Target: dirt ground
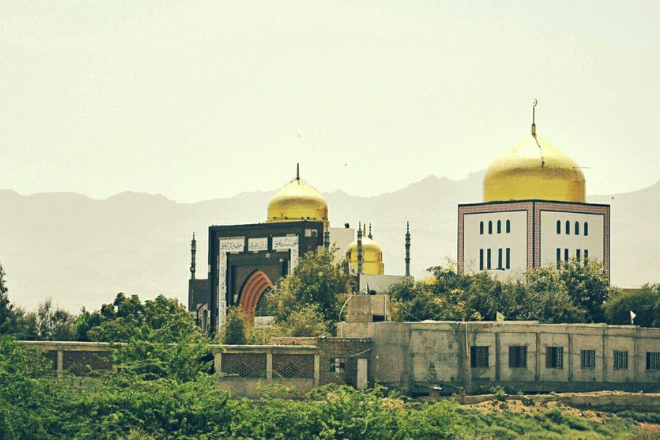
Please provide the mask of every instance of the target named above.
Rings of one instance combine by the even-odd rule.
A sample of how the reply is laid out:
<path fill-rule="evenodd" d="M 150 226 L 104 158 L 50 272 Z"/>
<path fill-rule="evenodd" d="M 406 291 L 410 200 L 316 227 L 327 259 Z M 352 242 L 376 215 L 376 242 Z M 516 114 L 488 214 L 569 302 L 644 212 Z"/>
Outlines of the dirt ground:
<path fill-rule="evenodd" d="M 557 408 L 562 411 L 594 423 L 607 423 L 610 419 L 619 417 L 615 414 L 596 410 L 575 408 L 568 405 L 561 401 L 553 400 L 545 400 L 537 401 L 540 396 L 508 396 L 505 401 L 499 400 L 494 395 L 491 399 L 479 403 L 463 405 L 467 408 L 472 408 L 487 414 L 505 411 L 509 411 L 533 416 L 539 412 Z M 660 439 L 660 425 L 656 424 L 643 423 L 639 423 L 639 429 L 644 435 L 636 438 L 643 439 Z M 604 392 L 600 393 L 588 393 L 595 398 L 600 396 L 604 397 L 611 396 L 613 392 Z"/>

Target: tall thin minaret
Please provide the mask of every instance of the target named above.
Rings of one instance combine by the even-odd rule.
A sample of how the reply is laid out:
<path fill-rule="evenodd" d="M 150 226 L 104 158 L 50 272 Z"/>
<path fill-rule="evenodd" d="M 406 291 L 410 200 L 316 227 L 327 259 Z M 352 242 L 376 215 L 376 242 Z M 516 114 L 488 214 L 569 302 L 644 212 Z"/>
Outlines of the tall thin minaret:
<path fill-rule="evenodd" d="M 196 242 L 195 235 L 193 232 L 193 237 L 191 243 L 191 264 L 190 268 L 191 276 L 191 280 L 195 280 L 196 264 Z"/>
<path fill-rule="evenodd" d="M 411 245 L 410 240 L 411 238 L 409 230 L 409 222 L 407 222 L 407 230 L 405 236 L 405 276 L 408 277 L 410 276 L 410 247 Z"/>
<path fill-rule="evenodd" d="M 362 236 L 363 236 L 361 222 L 359 222 L 359 225 L 357 235 L 357 269 L 358 275 L 362 274 L 363 257 Z"/>
<path fill-rule="evenodd" d="M 371 227 L 371 223 L 369 223 L 369 228 L 368 237 L 369 239 L 373 239 Z"/>

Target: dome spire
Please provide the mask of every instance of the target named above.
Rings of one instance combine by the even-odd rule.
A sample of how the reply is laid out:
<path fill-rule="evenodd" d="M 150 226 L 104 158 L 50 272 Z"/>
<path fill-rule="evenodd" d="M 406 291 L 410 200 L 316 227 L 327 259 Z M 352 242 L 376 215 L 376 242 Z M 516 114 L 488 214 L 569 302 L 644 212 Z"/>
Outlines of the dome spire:
<path fill-rule="evenodd" d="M 532 136 L 536 136 L 535 114 L 535 109 L 538 103 L 537 99 L 534 99 L 533 108 L 533 119 L 531 128 L 531 132 Z"/>
<path fill-rule="evenodd" d="M 297 163 L 296 166 L 296 180 L 298 180 L 299 182 L 300 178 L 299 167 L 299 163 Z"/>

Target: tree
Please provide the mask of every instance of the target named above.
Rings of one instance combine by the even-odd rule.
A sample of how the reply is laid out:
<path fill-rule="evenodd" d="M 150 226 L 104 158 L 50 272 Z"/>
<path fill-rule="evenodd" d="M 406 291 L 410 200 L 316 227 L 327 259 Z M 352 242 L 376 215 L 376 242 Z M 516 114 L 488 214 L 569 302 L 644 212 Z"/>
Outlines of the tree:
<path fill-rule="evenodd" d="M 590 260 L 585 261 L 572 258 L 564 264 L 559 272 L 559 278 L 564 285 L 568 294 L 572 300 L 576 307 L 585 311 L 586 315 L 585 322 L 604 322 L 605 318 L 603 306 L 604 302 L 614 293 L 614 289 L 610 287 L 608 276 L 602 263 Z"/>
<path fill-rule="evenodd" d="M 83 311 L 76 322 L 77 334 L 90 340 L 116 343 L 112 361 L 125 373 L 134 374 L 146 379 L 169 378 L 186 381 L 194 379 L 199 373 L 209 371 L 211 358 L 209 342 L 196 325 L 192 314 L 175 299 L 168 299 L 161 295 L 153 300 L 148 300 L 142 303 L 137 295 L 127 297 L 121 292 L 112 304 L 104 304 L 99 311 L 91 312 Z"/>
<path fill-rule="evenodd" d="M 620 290 L 613 294 L 603 307 L 609 324 L 620 325 L 626 325 L 631 324 L 631 311 L 635 313 L 634 324 L 644 327 L 660 327 L 660 284 L 654 284 L 652 285 L 646 284 L 639 289 L 625 290 Z"/>
<path fill-rule="evenodd" d="M 512 319 L 527 320 L 537 320 L 542 323 L 575 323 L 586 322 L 588 314 L 586 310 L 577 305 L 569 293 L 563 280 L 564 274 L 553 266 L 531 269 L 524 274 L 525 283 L 521 285 L 522 289 L 520 298 L 521 304 L 517 314 L 510 314 Z"/>
<path fill-rule="evenodd" d="M 350 290 L 349 276 L 344 263 L 335 263 L 333 252 L 324 250 L 317 252 L 308 252 L 295 268 L 292 275 L 282 279 L 268 295 L 267 300 L 269 311 L 275 318 L 275 325 L 283 325 L 295 311 L 299 311 L 310 305 L 314 305 L 323 322 L 334 322 L 337 318 L 339 310 L 345 296 Z M 329 323 L 326 327 L 328 333 L 333 330 Z"/>
<path fill-rule="evenodd" d="M 222 333 L 222 340 L 224 344 L 237 345 L 241 345 L 246 344 L 246 322 L 245 315 L 241 308 L 231 308 L 228 313 L 227 318 Z"/>
<path fill-rule="evenodd" d="M 398 320 L 419 321 L 428 319 L 464 321 L 495 320 L 498 312 L 502 314 L 509 320 L 537 320 L 542 323 L 604 322 L 602 302 L 613 293 L 602 265 L 590 262 L 586 265 L 572 259 L 559 271 L 553 266 L 530 270 L 519 276 L 501 281 L 492 277 L 487 272 L 473 273 L 458 273 L 452 263 L 430 268 L 431 278 L 417 282 L 406 280 L 390 288 L 393 317 Z"/>
<path fill-rule="evenodd" d="M 13 306 L 9 300 L 7 293 L 8 290 L 5 284 L 5 271 L 0 263 L 0 334 L 12 333 L 12 323 L 14 316 Z"/>
<path fill-rule="evenodd" d="M 286 321 L 276 322 L 271 331 L 271 336 L 277 336 L 300 337 L 308 336 L 312 337 L 317 336 L 331 335 L 329 329 L 332 328 L 333 322 L 325 319 L 316 306 L 312 304 L 308 304 L 300 308 L 291 312 Z"/>
<path fill-rule="evenodd" d="M 58 308 L 60 307 L 53 308 L 52 299 L 48 298 L 45 302 L 39 304 L 37 313 L 35 318 L 28 313 L 26 316 L 26 322 L 34 322 L 35 327 L 35 331 L 30 333 L 36 334 L 36 339 L 40 340 L 57 341 L 67 341 L 75 339 L 75 325 L 76 317 L 65 310 Z"/>

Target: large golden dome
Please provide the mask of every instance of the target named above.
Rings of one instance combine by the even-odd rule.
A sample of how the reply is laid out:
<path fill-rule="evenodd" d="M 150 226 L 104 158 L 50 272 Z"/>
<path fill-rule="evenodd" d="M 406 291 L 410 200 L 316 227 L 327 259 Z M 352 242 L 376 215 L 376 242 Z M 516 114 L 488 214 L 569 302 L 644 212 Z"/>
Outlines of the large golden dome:
<path fill-rule="evenodd" d="M 498 158 L 490 165 L 485 174 L 483 183 L 484 187 L 484 202 L 538 199 L 545 200 L 585 203 L 586 199 L 585 177 L 577 163 L 558 149 L 537 135 L 533 125 L 532 133 L 513 149 Z"/>
<path fill-rule="evenodd" d="M 298 173 L 297 177 L 290 182 L 284 187 L 269 201 L 267 211 L 267 222 L 285 222 L 305 220 L 321 220 L 328 223 L 328 206 L 326 201 L 321 194 L 300 178 Z"/>
<path fill-rule="evenodd" d="M 369 275 L 384 275 L 384 264 L 382 260 L 382 248 L 372 238 L 364 233 L 362 239 L 362 252 L 363 256 L 362 265 L 362 273 Z M 356 240 L 347 247 L 346 254 L 346 260 L 352 265 L 353 269 L 357 271 L 357 252 L 358 244 Z"/>

